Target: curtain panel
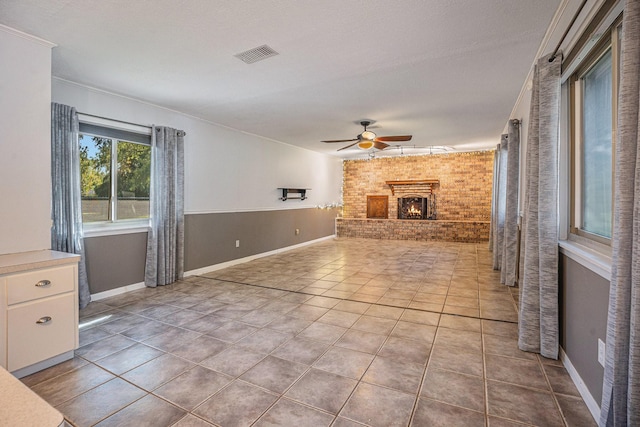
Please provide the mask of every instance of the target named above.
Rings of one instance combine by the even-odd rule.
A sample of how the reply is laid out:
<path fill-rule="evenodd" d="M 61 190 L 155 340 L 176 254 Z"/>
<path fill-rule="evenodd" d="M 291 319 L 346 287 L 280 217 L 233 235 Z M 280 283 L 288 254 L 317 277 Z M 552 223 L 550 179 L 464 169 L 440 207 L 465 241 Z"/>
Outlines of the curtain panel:
<path fill-rule="evenodd" d="M 640 0 L 626 0 L 622 26 L 622 47 L 618 104 L 617 131 L 615 158 L 615 173 L 614 222 L 612 244 L 612 268 L 606 342 L 606 353 L 601 410 L 600 426 L 640 426 L 640 213 L 640 151 L 638 147 L 640 140 L 640 117 L 639 110 L 640 86 Z"/>
<path fill-rule="evenodd" d="M 516 119 L 511 119 L 508 124 L 508 132 L 507 163 L 505 185 L 505 203 L 504 226 L 504 235 L 503 239 L 501 271 L 501 283 L 513 287 L 516 283 L 518 260 L 518 223 L 519 164 L 520 148 L 520 122 Z"/>
<path fill-rule="evenodd" d="M 152 153 L 151 190 L 150 199 L 151 225 L 148 234 L 147 250 L 145 270 L 145 286 L 152 287 L 169 284 L 183 277 L 184 267 L 184 131 L 169 128 L 154 126 L 152 130 Z"/>
<path fill-rule="evenodd" d="M 557 189 L 558 185 L 558 159 L 560 88 L 561 59 L 557 58 L 549 63 L 550 55 L 538 59 L 534 72 L 527 146 L 526 191 L 523 234 L 524 248 L 524 263 L 522 283 L 520 287 L 519 334 L 519 348 L 525 351 L 536 352 L 547 358 L 557 359 L 559 348 L 558 275 Z"/>
<path fill-rule="evenodd" d="M 492 180 L 492 190 L 491 211 L 491 215 L 489 237 L 488 247 L 489 251 L 494 251 L 494 234 L 496 229 L 495 225 L 497 221 L 497 191 L 498 185 L 499 151 L 499 143 L 494 151 L 493 173 Z"/>
<path fill-rule="evenodd" d="M 497 270 L 501 269 L 502 263 L 504 232 L 504 228 L 506 201 L 507 157 L 508 138 L 506 134 L 501 136 L 501 141 L 497 148 L 497 167 L 493 168 L 497 171 L 494 175 L 494 182 L 497 182 L 493 196 L 495 200 L 495 210 L 492 220 L 493 224 L 493 269 Z"/>
<path fill-rule="evenodd" d="M 72 107 L 52 102 L 51 162 L 52 176 L 52 214 L 51 249 L 80 255 L 78 270 L 79 305 L 81 309 L 87 306 L 91 300 L 87 275 L 84 249 L 81 202 L 81 187 L 79 137 L 79 124 L 76 110 Z"/>

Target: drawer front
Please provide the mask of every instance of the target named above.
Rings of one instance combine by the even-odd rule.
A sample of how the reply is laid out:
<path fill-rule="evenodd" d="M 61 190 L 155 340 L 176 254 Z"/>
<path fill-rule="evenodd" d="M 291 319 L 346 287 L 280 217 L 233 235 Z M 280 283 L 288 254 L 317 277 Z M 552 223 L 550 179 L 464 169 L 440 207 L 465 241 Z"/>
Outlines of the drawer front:
<path fill-rule="evenodd" d="M 7 348 L 8 352 L 8 370 L 13 371 L 75 349 L 78 326 L 75 321 L 75 304 L 77 304 L 75 294 L 71 293 L 24 304 L 19 306 L 11 307 L 7 310 L 8 326 Z"/>
<path fill-rule="evenodd" d="M 64 266 L 37 270 L 24 273 L 7 276 L 7 296 L 9 305 L 51 296 L 67 292 L 73 291 L 75 284 L 76 269 L 74 265 L 68 265 Z"/>

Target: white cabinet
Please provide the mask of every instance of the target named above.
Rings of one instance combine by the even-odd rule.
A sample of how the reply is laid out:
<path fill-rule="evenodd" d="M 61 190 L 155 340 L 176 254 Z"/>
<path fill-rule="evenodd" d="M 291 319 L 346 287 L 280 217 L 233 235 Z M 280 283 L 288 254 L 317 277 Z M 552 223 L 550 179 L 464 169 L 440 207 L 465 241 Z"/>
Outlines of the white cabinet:
<path fill-rule="evenodd" d="M 26 375 L 73 357 L 73 350 L 78 347 L 78 317 L 77 268 L 78 256 L 52 251 L 38 251 L 19 254 L 0 255 L 0 344 L 0 365 L 18 377 Z"/>

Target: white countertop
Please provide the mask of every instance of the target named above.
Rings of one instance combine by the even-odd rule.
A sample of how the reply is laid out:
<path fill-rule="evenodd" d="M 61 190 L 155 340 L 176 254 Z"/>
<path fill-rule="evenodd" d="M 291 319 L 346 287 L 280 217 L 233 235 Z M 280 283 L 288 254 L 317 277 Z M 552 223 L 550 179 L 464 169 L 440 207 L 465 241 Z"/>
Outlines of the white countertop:
<path fill-rule="evenodd" d="M 0 366 L 0 425 L 8 427 L 57 427 L 62 425 L 64 421 L 63 415 L 3 368 Z"/>
<path fill-rule="evenodd" d="M 0 255 L 0 275 L 30 270 L 73 263 L 77 263 L 81 259 L 79 255 L 50 250 L 41 250 L 35 251 L 17 253 Z"/>

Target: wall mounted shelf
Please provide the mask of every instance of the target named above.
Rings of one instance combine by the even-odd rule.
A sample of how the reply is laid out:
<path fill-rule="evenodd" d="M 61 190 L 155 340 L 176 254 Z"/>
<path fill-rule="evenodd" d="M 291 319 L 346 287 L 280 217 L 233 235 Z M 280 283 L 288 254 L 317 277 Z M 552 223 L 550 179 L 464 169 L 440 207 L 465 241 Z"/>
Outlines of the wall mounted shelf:
<path fill-rule="evenodd" d="M 304 200 L 307 198 L 306 195 L 306 191 L 311 190 L 310 188 L 279 188 L 277 189 L 282 191 L 282 195 L 283 196 L 278 199 L 284 201 L 289 200 Z M 291 193 L 295 194 L 299 194 L 299 196 L 297 197 L 289 197 L 290 192 Z"/>

